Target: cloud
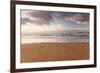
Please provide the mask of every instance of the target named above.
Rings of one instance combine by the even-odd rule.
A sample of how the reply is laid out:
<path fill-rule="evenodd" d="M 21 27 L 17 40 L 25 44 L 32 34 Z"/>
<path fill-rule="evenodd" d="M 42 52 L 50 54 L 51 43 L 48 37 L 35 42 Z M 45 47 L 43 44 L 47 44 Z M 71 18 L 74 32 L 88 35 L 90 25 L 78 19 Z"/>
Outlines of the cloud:
<path fill-rule="evenodd" d="M 55 17 L 60 18 L 67 21 L 71 21 L 77 24 L 89 24 L 89 13 L 83 13 L 69 12 L 56 12 L 54 15 Z"/>
<path fill-rule="evenodd" d="M 56 30 L 65 30 L 66 29 L 64 25 L 60 24 L 57 24 L 56 28 L 55 26 Z"/>
<path fill-rule="evenodd" d="M 26 23 L 30 22 L 32 21 L 28 18 L 21 18 L 21 24 L 28 24 Z"/>
<path fill-rule="evenodd" d="M 36 23 L 37 25 L 50 24 L 53 20 L 51 13 L 47 11 L 22 11 L 22 21 L 25 21 L 33 23 L 31 24 Z M 29 18 L 27 20 L 23 19 L 25 18 Z"/>
<path fill-rule="evenodd" d="M 78 24 L 89 24 L 89 17 L 84 15 L 85 14 L 82 14 L 78 13 L 80 14 L 75 14 L 70 18 L 71 20 L 72 21 Z"/>
<path fill-rule="evenodd" d="M 21 13 L 21 24 L 32 24 L 36 25 L 34 24 L 39 25 L 49 25 L 54 22 L 55 22 L 54 18 L 56 18 L 64 20 L 67 22 L 68 21 L 70 21 L 76 24 L 87 24 L 88 26 L 89 22 L 89 13 L 85 13 L 71 12 L 65 12 L 51 11 L 46 11 L 32 10 L 34 11 L 30 10 L 22 10 Z"/>
<path fill-rule="evenodd" d="M 46 25 L 41 25 L 43 26 L 39 25 L 33 25 L 29 23 L 27 24 L 29 25 L 24 25 L 21 27 L 21 31 L 23 34 L 30 33 L 34 33 L 47 32 L 57 31 L 61 30 L 65 30 L 67 29 L 63 26 L 65 25 L 60 24 L 56 24 L 56 25 L 53 23 L 52 22 L 50 26 Z"/>

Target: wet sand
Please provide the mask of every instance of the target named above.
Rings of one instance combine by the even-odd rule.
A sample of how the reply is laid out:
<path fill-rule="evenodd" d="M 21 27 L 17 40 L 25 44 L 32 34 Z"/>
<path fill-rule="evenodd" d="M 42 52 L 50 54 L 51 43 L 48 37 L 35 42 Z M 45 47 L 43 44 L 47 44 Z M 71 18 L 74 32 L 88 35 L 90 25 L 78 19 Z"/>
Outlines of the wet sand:
<path fill-rule="evenodd" d="M 89 59 L 89 43 L 87 42 L 83 42 L 85 43 L 38 43 L 26 44 L 22 44 L 21 47 L 21 61 L 22 63 L 31 62 L 38 62 L 53 61 L 58 61 L 73 60 L 82 60 Z"/>

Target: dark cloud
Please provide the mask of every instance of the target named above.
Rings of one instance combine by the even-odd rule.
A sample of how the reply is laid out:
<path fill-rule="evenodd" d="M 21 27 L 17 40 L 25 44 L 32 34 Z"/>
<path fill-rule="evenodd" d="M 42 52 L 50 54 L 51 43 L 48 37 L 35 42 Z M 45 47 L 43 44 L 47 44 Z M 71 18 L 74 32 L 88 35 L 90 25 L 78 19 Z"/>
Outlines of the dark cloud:
<path fill-rule="evenodd" d="M 51 13 L 47 11 L 32 11 L 34 12 L 30 11 L 26 14 L 32 19 L 30 19 L 25 20 L 24 18 L 24 21 L 29 21 L 33 23 L 42 24 L 50 24 L 53 20 Z M 23 20 L 23 19 L 22 18 L 22 20 Z"/>
<path fill-rule="evenodd" d="M 21 24 L 27 24 L 25 23 L 30 22 L 32 21 L 28 18 L 21 18 Z"/>
<path fill-rule="evenodd" d="M 55 12 L 54 15 L 55 17 L 65 19 L 63 20 L 67 20 L 75 22 L 85 23 L 89 23 L 89 13 L 83 13 L 71 12 Z"/>
<path fill-rule="evenodd" d="M 32 24 L 45 25 L 43 24 L 47 25 L 55 21 L 54 20 L 53 17 L 54 19 L 54 17 L 68 21 L 66 20 L 71 21 L 72 21 L 78 24 L 78 23 L 82 23 L 87 24 L 89 23 L 89 13 L 84 13 L 70 12 L 65 12 L 51 11 L 37 11 L 33 10 L 35 11 L 27 11 L 27 15 L 26 13 L 27 18 L 23 18 L 25 17 L 21 18 L 22 24 L 26 24 L 28 22 Z M 25 10 L 21 12 L 25 13 L 23 12 L 27 10 Z M 23 14 L 22 15 L 23 17 Z"/>

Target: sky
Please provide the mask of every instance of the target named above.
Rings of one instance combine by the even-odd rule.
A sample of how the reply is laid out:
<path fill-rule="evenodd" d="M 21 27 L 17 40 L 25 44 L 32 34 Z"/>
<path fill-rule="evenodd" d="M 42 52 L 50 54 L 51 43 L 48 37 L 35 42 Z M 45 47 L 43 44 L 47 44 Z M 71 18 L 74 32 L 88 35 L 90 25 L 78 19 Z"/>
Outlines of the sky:
<path fill-rule="evenodd" d="M 31 10 L 21 10 L 21 31 L 22 33 L 26 33 L 41 32 L 48 32 L 59 31 L 57 32 L 61 31 L 74 30 L 87 30 L 88 32 L 89 28 L 89 13 L 85 13 L 73 12 L 65 12 L 51 11 L 47 11 Z"/>

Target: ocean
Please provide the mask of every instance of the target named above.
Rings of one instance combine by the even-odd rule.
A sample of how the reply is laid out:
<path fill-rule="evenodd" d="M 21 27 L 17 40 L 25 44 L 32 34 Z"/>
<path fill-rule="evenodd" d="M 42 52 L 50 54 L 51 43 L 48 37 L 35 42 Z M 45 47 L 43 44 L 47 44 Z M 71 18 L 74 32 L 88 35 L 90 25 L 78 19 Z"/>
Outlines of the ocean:
<path fill-rule="evenodd" d="M 21 35 L 21 44 L 35 43 L 57 43 L 70 42 L 88 42 L 89 40 L 89 32 L 87 31 L 78 31 L 74 30 L 76 31 L 66 31 L 52 32 L 43 32 L 45 33 L 41 32 L 43 33 L 38 33 L 24 34 Z"/>

